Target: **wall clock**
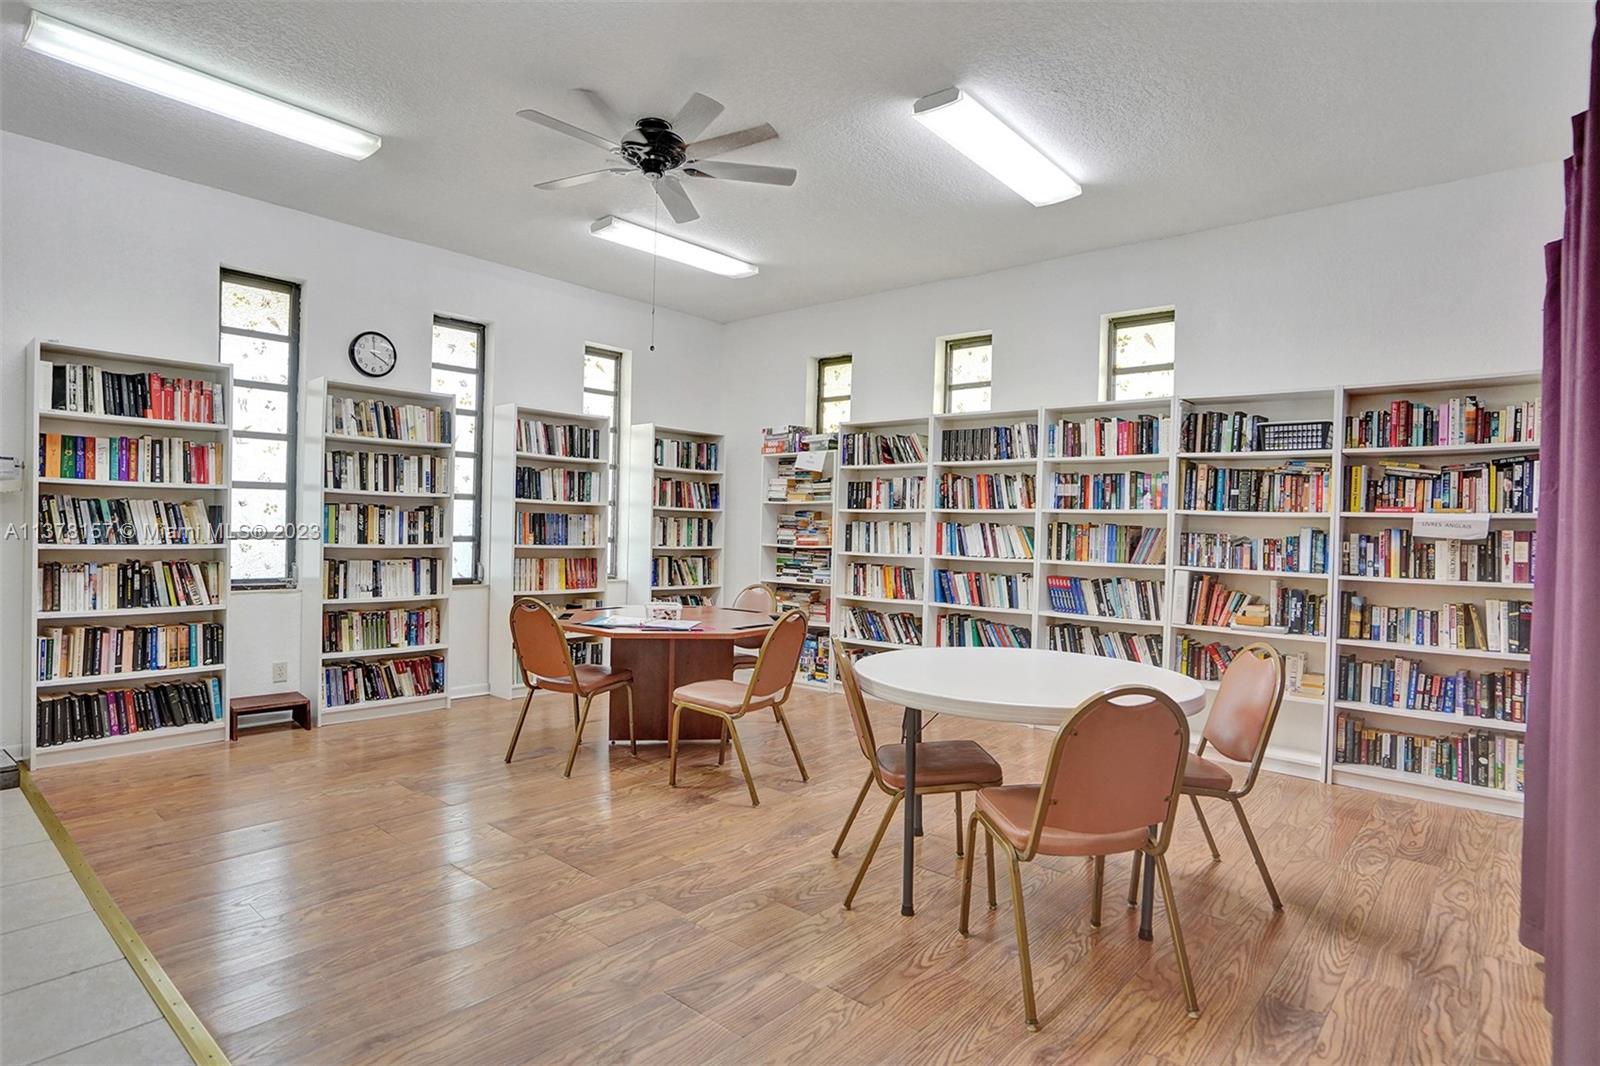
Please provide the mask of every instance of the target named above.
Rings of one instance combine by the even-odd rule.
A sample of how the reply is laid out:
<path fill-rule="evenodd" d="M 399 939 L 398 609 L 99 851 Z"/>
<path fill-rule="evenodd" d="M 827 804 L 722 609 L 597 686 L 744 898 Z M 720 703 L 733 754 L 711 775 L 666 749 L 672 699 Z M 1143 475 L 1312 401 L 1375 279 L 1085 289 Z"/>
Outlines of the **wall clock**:
<path fill-rule="evenodd" d="M 383 334 L 373 331 L 367 331 L 357 335 L 350 343 L 349 358 L 356 370 L 367 377 L 380 378 L 390 373 L 396 365 L 397 353 L 394 343 Z"/>

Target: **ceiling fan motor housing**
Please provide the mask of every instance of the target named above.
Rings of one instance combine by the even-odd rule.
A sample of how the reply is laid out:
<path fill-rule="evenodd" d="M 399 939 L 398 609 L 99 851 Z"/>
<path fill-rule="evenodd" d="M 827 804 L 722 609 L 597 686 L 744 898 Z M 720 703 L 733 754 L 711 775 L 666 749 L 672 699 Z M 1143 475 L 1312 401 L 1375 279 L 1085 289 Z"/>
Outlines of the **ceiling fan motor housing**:
<path fill-rule="evenodd" d="M 686 160 L 685 142 L 672 128 L 670 122 L 661 118 L 648 117 L 639 119 L 637 128 L 626 135 L 621 142 L 620 149 L 621 155 L 647 176 L 658 177 L 683 165 Z"/>

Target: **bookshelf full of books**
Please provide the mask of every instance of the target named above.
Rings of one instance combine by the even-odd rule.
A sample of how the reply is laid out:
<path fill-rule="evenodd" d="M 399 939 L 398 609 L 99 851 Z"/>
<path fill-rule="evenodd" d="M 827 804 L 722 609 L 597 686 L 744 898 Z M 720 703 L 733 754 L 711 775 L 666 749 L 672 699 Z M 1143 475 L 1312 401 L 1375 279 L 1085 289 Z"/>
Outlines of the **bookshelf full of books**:
<path fill-rule="evenodd" d="M 1283 656 L 1288 674 L 1284 701 L 1267 751 L 1266 766 L 1282 772 L 1325 777 L 1326 679 L 1331 668 L 1329 544 L 1335 535 L 1334 470 L 1339 394 L 1333 389 L 1177 400 L 1174 409 L 1177 455 L 1174 483 L 1171 596 L 1171 665 L 1215 690 L 1231 658 L 1252 641 L 1267 643 Z"/>
<path fill-rule="evenodd" d="M 1529 717 L 1540 712 L 1528 704 L 1529 633 L 1532 621 L 1540 442 L 1539 377 L 1522 375 L 1346 389 L 1340 446 L 1339 541 L 1335 547 L 1334 658 L 1329 743 L 1332 780 L 1520 815 L 1524 784 L 1522 745 Z"/>
<path fill-rule="evenodd" d="M 521 694 L 522 681 L 506 622 L 515 601 L 532 596 L 558 610 L 600 606 L 608 571 L 610 478 L 613 436 L 607 416 L 574 414 L 501 404 L 494 407 L 487 521 L 490 633 L 490 690 L 504 699 Z M 605 642 L 585 639 L 568 642 L 576 663 L 601 664 Z"/>
<path fill-rule="evenodd" d="M 33 714 L 23 737 L 24 756 L 33 767 L 223 740 L 229 695 L 227 611 L 230 562 L 226 531 L 230 500 L 232 393 L 230 366 L 137 356 L 34 341 L 27 358 L 31 438 L 37 447 L 24 484 L 35 526 L 28 539 L 32 641 L 25 645 L 22 673 Z"/>
<path fill-rule="evenodd" d="M 722 588 L 724 489 L 724 439 L 720 434 L 670 428 L 647 422 L 632 426 L 629 448 L 629 530 L 626 571 L 632 599 L 676 602 L 691 606 L 717 604 Z"/>
<path fill-rule="evenodd" d="M 815 434 L 807 427 L 790 425 L 763 429 L 760 458 L 764 477 L 759 573 L 761 582 L 771 590 L 781 608 L 806 611 L 808 628 L 796 683 L 825 690 L 832 689 L 833 673 L 830 641 L 833 576 L 833 503 L 837 454 L 835 434 Z"/>
<path fill-rule="evenodd" d="M 301 417 L 300 522 L 313 528 L 299 540 L 302 605 L 302 691 L 312 699 L 320 725 L 448 707 L 449 613 L 456 424 L 453 399 L 444 395 L 317 378 L 307 383 Z"/>
<path fill-rule="evenodd" d="M 928 634 L 928 572 L 930 484 L 929 418 L 883 422 L 848 422 L 840 426 L 834 492 L 833 539 L 833 632 L 854 654 L 933 643 Z"/>
<path fill-rule="evenodd" d="M 1138 400 L 1047 409 L 1041 414 L 1041 444 L 1040 648 L 1107 656 L 1158 665 L 1166 663 L 1166 585 L 1171 516 L 1171 476 L 1175 447 L 1171 400 Z"/>

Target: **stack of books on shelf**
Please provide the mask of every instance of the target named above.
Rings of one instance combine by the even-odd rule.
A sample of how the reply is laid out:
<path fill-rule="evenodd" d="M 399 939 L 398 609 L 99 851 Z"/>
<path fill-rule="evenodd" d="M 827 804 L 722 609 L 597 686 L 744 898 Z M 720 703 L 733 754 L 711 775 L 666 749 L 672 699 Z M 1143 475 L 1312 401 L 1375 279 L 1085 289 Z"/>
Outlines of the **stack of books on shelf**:
<path fill-rule="evenodd" d="M 199 499 L 188 501 L 93 497 L 59 496 L 47 493 L 39 495 L 37 537 L 40 545 L 212 545 L 224 543 L 225 519 L 221 508 Z"/>
<path fill-rule="evenodd" d="M 808 451 L 827 451 L 837 447 L 837 433 L 816 433 L 806 426 L 789 425 L 762 429 L 762 454 L 789 454 Z"/>
<path fill-rule="evenodd" d="M 227 405 L 223 400 L 221 383 L 197 378 L 165 376 L 155 372 L 115 372 L 90 363 L 54 362 L 51 366 L 51 411 L 220 425 L 226 423 Z"/>
<path fill-rule="evenodd" d="M 1481 729 L 1438 736 L 1368 728 L 1360 715 L 1342 711 L 1337 714 L 1335 730 L 1335 762 L 1415 774 L 1477 787 L 1520 794 L 1524 783 L 1523 746 L 1518 737 Z"/>
<path fill-rule="evenodd" d="M 915 601 L 920 599 L 920 568 L 909 566 L 896 566 L 883 564 L 852 563 L 845 570 L 843 576 L 844 595 L 882 599 Z"/>
<path fill-rule="evenodd" d="M 45 627 L 37 639 L 37 680 L 45 681 L 151 671 L 176 670 L 223 662 L 223 626 L 219 623 L 181 622 L 156 625 L 104 626 L 73 625 Z"/>
<path fill-rule="evenodd" d="M 1345 466 L 1347 509 L 1354 512 L 1385 513 L 1454 513 L 1531 514 L 1536 513 L 1540 462 L 1536 456 L 1497 457 L 1484 461 L 1427 467 L 1415 462 L 1385 461 L 1374 465 L 1360 464 Z"/>
<path fill-rule="evenodd" d="M 1531 583 L 1534 579 L 1535 531 L 1504 529 L 1478 541 L 1416 538 L 1409 528 L 1391 527 L 1364 532 L 1352 532 L 1345 535 L 1342 547 L 1342 573 L 1348 576 L 1472 582 L 1491 584 Z"/>
<path fill-rule="evenodd" d="M 654 506 L 658 508 L 696 510 L 721 510 L 721 486 L 718 482 L 682 479 L 669 477 L 657 477 L 654 481 Z"/>
<path fill-rule="evenodd" d="M 1327 530 L 1307 526 L 1292 535 L 1252 537 L 1232 533 L 1185 531 L 1181 536 L 1179 565 L 1198 568 L 1244 570 L 1272 573 L 1324 575 L 1328 570 Z"/>
<path fill-rule="evenodd" d="M 599 498 L 601 475 L 595 470 L 540 467 L 517 467 L 515 474 L 515 495 L 518 500 L 538 502 L 593 503 L 602 502 Z"/>
<path fill-rule="evenodd" d="M 779 611 L 792 610 L 802 610 L 806 613 L 809 625 L 826 627 L 831 618 L 831 607 L 830 600 L 825 591 L 789 586 L 772 589 Z"/>
<path fill-rule="evenodd" d="M 516 451 L 528 456 L 599 459 L 603 456 L 603 430 L 597 427 L 567 422 L 550 421 L 537 418 L 519 417 L 516 424 Z"/>
<path fill-rule="evenodd" d="M 960 475 L 947 473 L 940 476 L 937 486 L 937 507 L 941 509 L 1018 510 L 1032 510 L 1035 505 L 1035 477 L 1031 474 L 990 474 Z"/>
<path fill-rule="evenodd" d="M 208 724 L 223 719 L 221 680 L 214 677 L 201 680 L 166 684 L 149 684 L 139 688 L 117 688 L 52 695 L 40 694 L 37 704 L 35 746 L 42 748 L 156 730 Z"/>
<path fill-rule="evenodd" d="M 813 684 L 826 685 L 831 681 L 831 643 L 826 633 L 809 632 L 803 642 L 797 674 L 799 680 Z"/>
<path fill-rule="evenodd" d="M 825 548 L 832 547 L 832 512 L 820 510 L 794 510 L 781 513 L 776 520 L 775 543 L 785 547 Z"/>
<path fill-rule="evenodd" d="M 437 506 L 401 508 L 379 504 L 329 503 L 322 506 L 323 543 L 327 545 L 350 546 L 439 546 L 445 542 L 445 509 Z"/>
<path fill-rule="evenodd" d="M 1229 412 L 1212 411 L 1204 412 L 1191 411 L 1184 414 L 1180 428 L 1180 451 L 1187 452 L 1218 453 L 1225 452 L 1251 452 L 1257 450 L 1256 439 L 1258 428 L 1270 421 L 1265 416 L 1249 414 L 1241 411 Z"/>
<path fill-rule="evenodd" d="M 1528 670 L 1510 667 L 1491 671 L 1458 670 L 1451 672 L 1427 669 L 1419 660 L 1398 656 L 1378 661 L 1363 660 L 1352 654 L 1342 654 L 1338 659 L 1337 699 L 1370 707 L 1428 712 L 1444 716 L 1486 719 L 1519 724 L 1526 722 Z"/>
<path fill-rule="evenodd" d="M 129 436 L 93 436 L 40 432 L 38 446 L 38 473 L 43 478 L 152 484 L 191 485 L 219 485 L 225 483 L 225 476 L 219 462 L 220 446 L 213 442 L 192 442 L 179 437 Z"/>
<path fill-rule="evenodd" d="M 1093 616 L 1109 619 L 1136 620 L 1157 622 L 1161 620 L 1165 586 L 1162 581 L 1114 577 L 1090 578 L 1051 576 L 1045 580 L 1051 610 L 1058 613 Z"/>
<path fill-rule="evenodd" d="M 843 523 L 843 538 L 841 550 L 845 552 L 900 555 L 919 555 L 923 554 L 924 530 L 921 522 L 887 520 L 865 521 L 860 520 Z"/>
<path fill-rule="evenodd" d="M 944 429 L 941 433 L 941 458 L 943 462 L 965 462 L 1006 461 L 1035 458 L 1038 454 L 1038 423 L 1030 422 L 996 426 Z"/>
<path fill-rule="evenodd" d="M 1033 575 L 1029 573 L 1004 573 L 934 569 L 931 578 L 934 603 L 1028 611 L 1033 601 Z"/>
<path fill-rule="evenodd" d="M 1392 401 L 1387 409 L 1371 409 L 1345 418 L 1345 447 L 1350 448 L 1388 447 L 1436 447 L 1530 443 L 1537 443 L 1540 420 L 1540 399 L 1534 398 L 1496 408 L 1485 408 L 1473 394 L 1432 405 L 1401 399 Z"/>
<path fill-rule="evenodd" d="M 592 591 L 600 586 L 599 562 L 595 557 L 577 558 L 520 557 L 515 559 L 513 572 L 514 588 L 517 593 L 531 593 L 565 591 Z"/>
<path fill-rule="evenodd" d="M 1361 593 L 1341 592 L 1342 636 L 1351 640 L 1363 640 L 1449 650 L 1466 650 L 1517 655 L 1528 654 L 1532 619 L 1532 601 L 1487 599 L 1481 609 L 1475 602 L 1449 603 L 1437 608 L 1377 605 L 1369 602 Z"/>
<path fill-rule="evenodd" d="M 657 515 L 653 525 L 654 532 L 653 545 L 659 547 L 711 547 L 717 545 L 715 519 L 702 517 L 678 515 Z"/>
<path fill-rule="evenodd" d="M 444 458 L 423 454 L 394 454 L 361 450 L 329 450 L 324 455 L 324 486 L 330 490 L 372 492 L 419 495 L 446 494 L 452 490 L 445 479 L 449 464 Z"/>
<path fill-rule="evenodd" d="M 323 707 L 332 708 L 445 693 L 445 662 L 442 656 L 433 655 L 413 658 L 397 658 L 374 662 L 351 661 L 324 665 L 322 671 Z"/>
<path fill-rule="evenodd" d="M 832 579 L 831 552 L 825 548 L 816 550 L 796 549 L 781 549 L 775 553 L 774 578 L 781 583 L 793 582 L 808 585 L 830 585 Z"/>
<path fill-rule="evenodd" d="M 1175 595 L 1184 606 L 1184 618 L 1189 625 L 1233 628 L 1245 632 L 1322 636 L 1325 632 L 1326 596 L 1271 580 L 1265 597 L 1230 587 L 1212 574 L 1180 571 L 1175 579 Z"/>
<path fill-rule="evenodd" d="M 1138 510 L 1161 511 L 1168 507 L 1169 478 L 1166 471 L 1103 472 L 1078 474 L 1062 471 L 1053 473 L 1051 507 L 1057 510 Z"/>
<path fill-rule="evenodd" d="M 852 510 L 921 510 L 926 504 L 924 491 L 925 478 L 921 476 L 877 478 L 869 480 L 847 482 L 845 508 Z"/>
<path fill-rule="evenodd" d="M 853 606 L 844 606 L 840 616 L 843 635 L 848 639 L 864 640 L 901 645 L 920 645 L 922 641 L 921 621 L 919 616 L 910 612 L 884 612 L 870 608 Z"/>
<path fill-rule="evenodd" d="M 442 634 L 440 611 L 437 607 L 413 607 L 382 610 L 343 610 L 326 612 L 323 617 L 323 650 L 326 654 L 384 650 L 438 644 Z"/>
<path fill-rule="evenodd" d="M 1026 627 L 999 622 L 989 619 L 961 613 L 944 613 L 935 618 L 935 647 L 998 647 L 1031 648 L 1031 631 Z"/>
<path fill-rule="evenodd" d="M 352 601 L 356 600 L 438 596 L 442 593 L 445 581 L 442 559 L 434 558 L 408 558 L 358 559 L 323 559 L 323 598 L 329 600 Z"/>
<path fill-rule="evenodd" d="M 1016 524 L 989 522 L 958 523 L 954 522 L 933 523 L 933 554 L 940 556 L 1024 561 L 1034 559 L 1034 531 L 1032 526 Z"/>
<path fill-rule="evenodd" d="M 891 434 L 864 432 L 851 432 L 839 434 L 840 460 L 843 465 L 924 465 L 927 461 L 927 443 L 924 437 L 914 434 Z"/>
<path fill-rule="evenodd" d="M 1273 468 L 1233 468 L 1198 462 L 1184 463 L 1181 504 L 1182 509 L 1228 513 L 1261 513 L 1318 514 L 1327 512 L 1332 496 L 1331 470 L 1326 463 L 1290 460 Z"/>
<path fill-rule="evenodd" d="M 655 465 L 659 467 L 707 472 L 716 472 L 720 470 L 720 444 L 713 441 L 658 437 L 654 441 Z"/>
<path fill-rule="evenodd" d="M 1063 418 L 1050 424 L 1048 430 L 1049 456 L 1060 458 L 1163 455 L 1170 451 L 1171 418 L 1167 416 L 1146 414 L 1129 417 L 1109 416 L 1093 417 L 1076 421 Z"/>
<path fill-rule="evenodd" d="M 440 407 L 343 396 L 330 396 L 328 402 L 327 432 L 334 436 L 357 437 L 381 441 L 448 445 L 453 442 L 453 413 Z"/>
<path fill-rule="evenodd" d="M 688 587 L 702 587 L 717 583 L 715 557 L 708 555 L 660 555 L 652 557 L 651 588 Z M 597 573 L 590 585 L 597 584 Z M 583 560 L 592 564 L 595 560 Z"/>
<path fill-rule="evenodd" d="M 794 458 L 785 457 L 778 460 L 776 474 L 769 478 L 766 497 L 769 502 L 789 502 L 807 505 L 825 505 L 831 502 L 833 491 L 833 477 L 827 470 L 798 469 Z"/>
<path fill-rule="evenodd" d="M 1091 625 L 1068 623 L 1052 623 L 1047 627 L 1046 634 L 1049 649 L 1080 654 L 1091 654 L 1160 666 L 1163 662 L 1162 637 L 1155 633 L 1134 633 L 1119 631 L 1105 631 Z"/>
<path fill-rule="evenodd" d="M 1067 561 L 1133 565 L 1160 565 L 1165 563 L 1166 530 L 1162 527 L 1075 522 L 1052 522 L 1047 529 L 1048 558 L 1053 561 Z"/>
<path fill-rule="evenodd" d="M 599 545 L 600 521 L 598 515 L 583 513 L 579 514 L 520 511 L 514 517 L 514 543 L 519 546 L 568 547 L 593 547 Z"/>
<path fill-rule="evenodd" d="M 35 608 L 42 613 L 66 613 L 188 606 L 207 606 L 222 603 L 222 565 L 210 561 L 129 559 L 115 562 L 85 563 L 46 562 L 39 564 Z"/>

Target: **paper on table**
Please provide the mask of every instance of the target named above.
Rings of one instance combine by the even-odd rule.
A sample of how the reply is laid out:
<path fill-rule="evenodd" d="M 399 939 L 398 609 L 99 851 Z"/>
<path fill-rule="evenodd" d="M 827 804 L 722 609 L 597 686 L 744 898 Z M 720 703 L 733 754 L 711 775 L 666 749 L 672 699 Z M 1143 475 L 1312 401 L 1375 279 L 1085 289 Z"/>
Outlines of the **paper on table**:
<path fill-rule="evenodd" d="M 617 615 L 607 615 L 582 623 L 587 626 L 601 628 L 630 628 L 675 631 L 690 631 L 699 627 L 700 622 L 696 620 L 682 620 L 656 619 L 639 616 Z"/>

